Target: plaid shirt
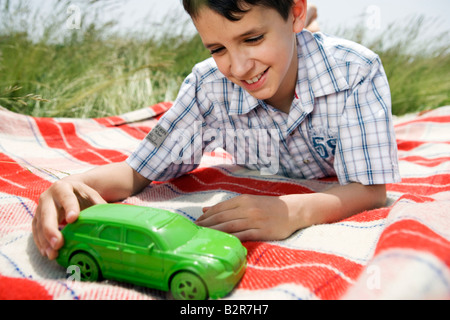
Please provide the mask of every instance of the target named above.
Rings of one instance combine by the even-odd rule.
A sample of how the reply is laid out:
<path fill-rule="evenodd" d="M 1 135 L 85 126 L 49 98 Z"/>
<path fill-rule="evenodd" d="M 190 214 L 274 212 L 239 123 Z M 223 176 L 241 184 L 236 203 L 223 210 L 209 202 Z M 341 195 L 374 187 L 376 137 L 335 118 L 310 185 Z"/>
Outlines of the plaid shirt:
<path fill-rule="evenodd" d="M 400 180 L 398 167 L 397 148 L 392 124 L 390 91 L 383 67 L 378 56 L 369 50 L 352 42 L 324 35 L 303 31 L 297 35 L 299 68 L 295 97 L 288 115 L 259 100 L 223 76 L 211 58 L 195 66 L 191 75 L 187 77 L 173 106 L 162 118 L 127 161 L 130 166 L 145 177 L 154 181 L 166 180 L 179 176 L 196 168 L 203 153 L 221 147 L 242 161 L 237 163 L 256 170 L 272 169 L 265 172 L 281 174 L 290 177 L 309 179 L 337 176 L 341 184 L 357 182 L 367 185 L 392 183 Z M 236 152 L 237 131 L 249 138 L 265 132 L 268 139 L 256 145 L 249 143 Z M 271 151 L 269 159 L 261 156 L 266 147 Z"/>

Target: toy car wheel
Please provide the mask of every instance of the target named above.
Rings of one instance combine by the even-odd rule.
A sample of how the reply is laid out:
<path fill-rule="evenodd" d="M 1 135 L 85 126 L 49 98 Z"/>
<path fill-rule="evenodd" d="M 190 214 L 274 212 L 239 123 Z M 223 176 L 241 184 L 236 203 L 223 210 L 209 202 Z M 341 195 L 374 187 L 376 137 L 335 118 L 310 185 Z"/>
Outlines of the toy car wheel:
<path fill-rule="evenodd" d="M 194 274 L 190 272 L 178 272 L 173 278 L 171 282 L 170 288 L 174 299 L 179 300 L 205 300 L 207 297 L 207 290 L 205 285 L 203 281 L 199 277 Z"/>
<path fill-rule="evenodd" d="M 88 281 L 93 282 L 97 281 L 100 277 L 100 271 L 98 266 L 94 259 L 88 254 L 84 253 L 76 253 L 70 260 L 69 264 L 77 266 L 80 268 L 80 281 Z"/>

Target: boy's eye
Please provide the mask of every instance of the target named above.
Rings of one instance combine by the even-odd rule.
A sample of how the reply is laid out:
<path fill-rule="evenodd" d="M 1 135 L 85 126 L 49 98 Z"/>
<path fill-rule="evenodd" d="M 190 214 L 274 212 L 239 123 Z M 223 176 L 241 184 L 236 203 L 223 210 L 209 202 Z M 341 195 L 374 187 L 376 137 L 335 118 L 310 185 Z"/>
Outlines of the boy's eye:
<path fill-rule="evenodd" d="M 224 47 L 219 47 L 221 48 L 218 48 L 210 50 L 210 54 L 213 55 L 219 53 L 225 49 Z"/>
<path fill-rule="evenodd" d="M 259 41 L 263 39 L 264 37 L 264 35 L 259 35 L 261 36 L 258 36 L 246 39 L 245 42 L 250 43 L 254 43 Z"/>
<path fill-rule="evenodd" d="M 257 36 L 245 39 L 244 42 L 250 44 L 257 43 L 264 39 L 264 35 L 261 35 Z M 217 48 L 209 50 L 211 55 L 222 53 L 225 49 L 225 47 L 219 47 Z"/>

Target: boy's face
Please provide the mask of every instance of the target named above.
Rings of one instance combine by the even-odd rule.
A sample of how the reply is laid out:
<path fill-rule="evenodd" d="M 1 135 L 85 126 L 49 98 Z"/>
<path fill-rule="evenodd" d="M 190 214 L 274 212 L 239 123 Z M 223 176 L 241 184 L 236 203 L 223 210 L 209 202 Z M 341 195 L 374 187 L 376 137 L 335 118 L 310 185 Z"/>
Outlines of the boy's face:
<path fill-rule="evenodd" d="M 231 21 L 212 10 L 206 7 L 202 8 L 194 22 L 205 46 L 211 51 L 219 69 L 230 81 L 243 88 L 256 98 L 264 101 L 281 110 L 289 107 L 282 104 L 290 104 L 293 99 L 297 74 L 297 53 L 295 33 L 303 30 L 303 24 L 297 24 L 293 13 L 286 22 L 276 10 L 260 6 L 253 6 L 249 11 L 245 13 L 239 21 Z"/>

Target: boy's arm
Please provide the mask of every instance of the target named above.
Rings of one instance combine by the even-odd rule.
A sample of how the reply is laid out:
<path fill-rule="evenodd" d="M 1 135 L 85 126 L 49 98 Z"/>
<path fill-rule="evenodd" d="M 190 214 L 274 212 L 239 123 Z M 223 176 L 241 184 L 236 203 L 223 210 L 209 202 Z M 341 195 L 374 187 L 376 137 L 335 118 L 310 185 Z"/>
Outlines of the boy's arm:
<path fill-rule="evenodd" d="M 384 206 L 386 203 L 386 185 L 363 185 L 359 183 L 351 183 L 343 186 L 336 186 L 324 192 L 309 194 L 305 195 L 309 198 L 302 208 L 297 212 L 296 216 L 299 221 L 304 220 L 307 225 L 311 225 L 336 222 L 367 210 L 370 210 Z M 301 211 L 306 212 L 303 215 Z"/>
<path fill-rule="evenodd" d="M 357 183 L 352 183 L 347 185 L 334 187 L 326 191 L 318 193 L 288 195 L 279 197 L 243 195 L 204 209 L 204 215 L 197 220 L 198 225 L 212 228 L 236 235 L 241 241 L 254 240 L 281 240 L 288 237 L 297 230 L 314 225 L 335 222 L 349 217 L 357 213 L 383 206 L 386 201 L 386 190 L 385 185 L 377 185 L 367 186 Z"/>
<path fill-rule="evenodd" d="M 59 223 L 65 220 L 69 223 L 76 221 L 81 210 L 95 204 L 118 201 L 138 192 L 150 183 L 150 182 L 135 171 L 125 162 L 121 162 L 95 168 L 82 174 L 73 175 L 60 180 L 55 183 L 40 196 L 38 206 L 33 221 L 33 236 L 36 244 L 41 253 L 51 259 L 57 258 L 58 250 L 62 247 L 64 241 L 62 235 L 58 228 Z"/>

